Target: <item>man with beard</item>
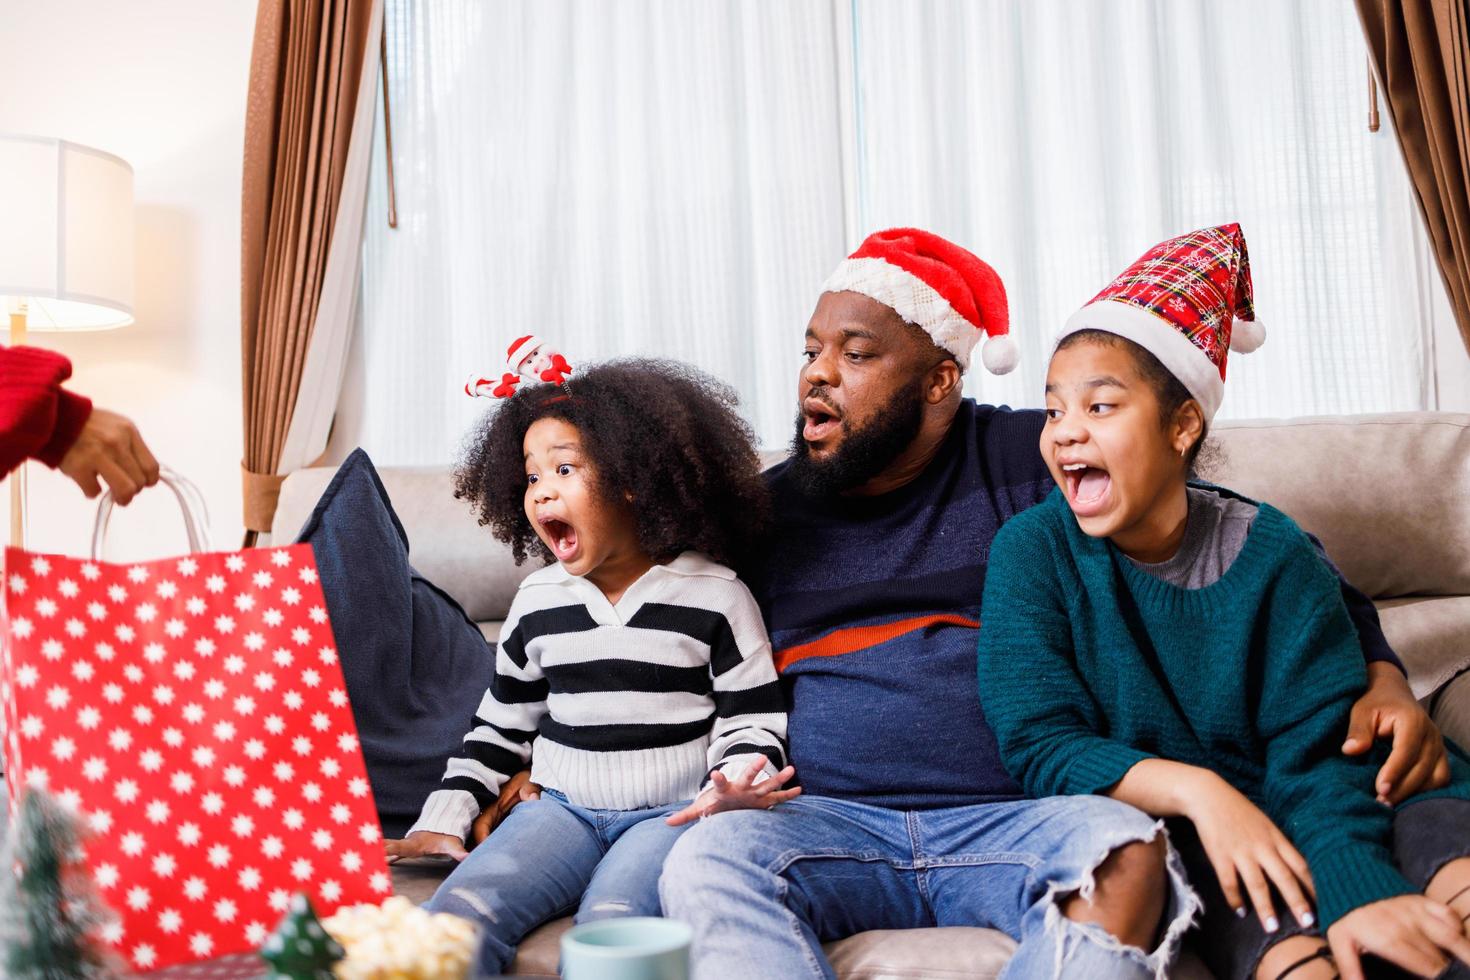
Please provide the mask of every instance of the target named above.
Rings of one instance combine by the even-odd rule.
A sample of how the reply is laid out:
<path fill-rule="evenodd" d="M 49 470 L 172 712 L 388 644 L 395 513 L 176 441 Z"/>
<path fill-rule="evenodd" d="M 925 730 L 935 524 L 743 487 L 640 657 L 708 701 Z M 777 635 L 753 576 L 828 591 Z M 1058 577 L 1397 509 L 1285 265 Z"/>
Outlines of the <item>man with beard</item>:
<path fill-rule="evenodd" d="M 993 270 L 967 251 L 927 232 L 899 228 L 871 236 L 829 279 L 807 329 L 793 457 L 769 472 L 777 518 L 767 557 L 747 578 L 763 609 L 789 704 L 790 757 L 805 792 L 775 809 L 715 814 L 684 834 L 667 861 L 661 885 L 665 913 L 695 926 L 694 977 L 833 977 L 819 944 L 866 930 L 957 925 L 999 928 L 1020 942 L 1006 977 L 1160 977 L 1198 905 L 1167 842 L 1143 813 L 1102 796 L 1028 800 L 1003 767 L 976 693 L 979 610 L 990 543 L 1003 521 L 1042 500 L 1054 486 L 1037 448 L 1045 414 L 980 405 L 961 396 L 962 375 L 983 332 L 985 366 L 999 374 L 1015 365 L 1003 286 Z M 1367 598 L 1343 584 L 1369 663 L 1371 687 L 1355 709 L 1347 750 L 1365 752 L 1376 735 L 1393 735 L 1394 752 L 1379 778 L 1395 801 L 1433 782 L 1445 754 L 1439 736 L 1412 696 Z"/>

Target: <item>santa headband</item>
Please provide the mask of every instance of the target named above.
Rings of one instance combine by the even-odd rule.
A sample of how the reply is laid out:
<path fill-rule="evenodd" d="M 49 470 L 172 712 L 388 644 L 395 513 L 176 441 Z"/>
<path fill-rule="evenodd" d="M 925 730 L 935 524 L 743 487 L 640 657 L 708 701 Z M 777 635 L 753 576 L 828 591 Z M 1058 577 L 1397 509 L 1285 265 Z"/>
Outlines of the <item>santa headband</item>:
<path fill-rule="evenodd" d="M 856 291 L 896 311 L 902 319 L 923 329 L 937 346 L 951 354 L 962 370 L 967 370 L 971 352 L 984 334 L 982 361 L 992 374 L 1011 372 L 1018 362 L 1018 348 L 1009 334 L 1008 305 L 1003 283 L 995 270 L 972 253 L 932 233 L 912 228 L 897 228 L 874 233 L 831 274 L 822 287 L 823 292 Z"/>
<path fill-rule="evenodd" d="M 1234 223 L 1198 230 L 1164 241 L 1144 254 L 1083 307 L 1069 318 L 1057 341 L 1082 330 L 1100 330 L 1128 339 L 1149 351 L 1178 379 L 1201 406 L 1207 419 L 1213 419 L 1223 399 L 1228 352 L 1251 353 L 1265 341 L 1265 328 L 1255 319 L 1248 251 L 1240 225 Z"/>
<path fill-rule="evenodd" d="M 472 374 L 464 387 L 465 393 L 472 397 L 508 398 L 514 395 L 517 387 L 523 380 L 533 385 L 543 382 L 565 386 L 566 376 L 574 370 L 560 352 L 556 351 L 542 339 L 534 335 L 526 335 L 514 340 L 507 349 L 506 370 L 498 382 L 493 378 Z"/>

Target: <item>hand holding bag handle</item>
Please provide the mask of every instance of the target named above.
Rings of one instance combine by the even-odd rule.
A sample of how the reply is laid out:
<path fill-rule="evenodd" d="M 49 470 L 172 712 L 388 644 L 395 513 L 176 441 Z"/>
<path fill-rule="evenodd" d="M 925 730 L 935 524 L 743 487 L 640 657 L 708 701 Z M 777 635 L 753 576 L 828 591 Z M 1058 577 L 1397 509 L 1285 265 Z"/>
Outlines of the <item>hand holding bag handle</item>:
<path fill-rule="evenodd" d="M 172 491 L 180 506 L 184 519 L 190 552 L 196 554 L 211 550 L 208 534 L 208 514 L 202 495 L 193 483 L 168 467 L 160 467 L 160 482 Z M 101 560 L 107 530 L 114 504 L 113 494 L 109 488 L 100 498 L 92 537 L 91 556 L 92 560 Z"/>

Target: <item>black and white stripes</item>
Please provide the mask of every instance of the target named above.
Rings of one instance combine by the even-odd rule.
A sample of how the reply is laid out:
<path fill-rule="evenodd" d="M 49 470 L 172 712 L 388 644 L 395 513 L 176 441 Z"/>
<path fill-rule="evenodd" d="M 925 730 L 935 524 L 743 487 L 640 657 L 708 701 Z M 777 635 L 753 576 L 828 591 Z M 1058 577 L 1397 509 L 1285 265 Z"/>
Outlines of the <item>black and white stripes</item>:
<path fill-rule="evenodd" d="M 533 781 L 558 789 L 579 805 L 605 809 L 636 809 L 694 797 L 714 769 L 738 772 L 763 755 L 767 774 L 785 766 L 786 709 L 759 610 L 748 590 L 729 569 L 687 551 L 668 565 L 655 566 L 630 587 L 614 608 L 593 584 L 553 565 L 524 579 L 503 629 L 492 687 L 484 697 L 460 755 L 450 760 L 442 788 L 431 795 L 414 829 L 462 835 L 508 777 L 531 760 Z"/>

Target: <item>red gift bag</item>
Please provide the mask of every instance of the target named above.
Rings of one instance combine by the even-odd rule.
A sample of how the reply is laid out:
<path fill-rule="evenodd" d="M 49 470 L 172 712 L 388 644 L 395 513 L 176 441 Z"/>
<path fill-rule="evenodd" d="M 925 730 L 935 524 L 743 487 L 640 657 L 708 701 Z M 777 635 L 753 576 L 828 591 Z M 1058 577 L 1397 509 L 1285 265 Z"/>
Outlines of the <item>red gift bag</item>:
<path fill-rule="evenodd" d="M 90 561 L 7 548 L 4 567 L 4 653 L 0 666 L 12 815 L 23 787 L 43 787 L 79 813 L 89 833 L 84 852 L 99 892 L 115 915 L 104 935 L 134 969 L 141 971 L 258 948 L 285 912 L 292 892 L 307 892 L 323 917 L 342 905 L 380 901 L 391 892 L 379 826 L 310 546 L 303 545 L 206 554 L 196 490 L 170 472 L 164 479 L 183 507 L 192 553 L 184 558 L 128 564 L 97 561 L 112 503 L 103 496 Z"/>

